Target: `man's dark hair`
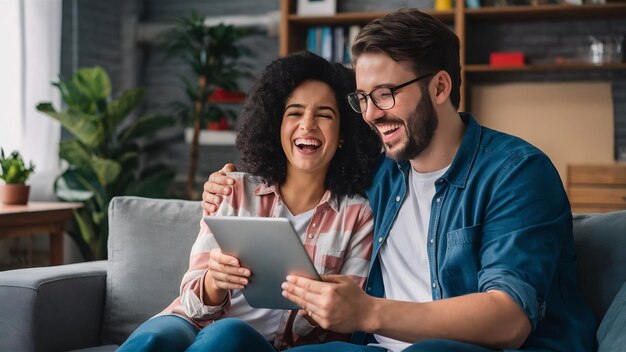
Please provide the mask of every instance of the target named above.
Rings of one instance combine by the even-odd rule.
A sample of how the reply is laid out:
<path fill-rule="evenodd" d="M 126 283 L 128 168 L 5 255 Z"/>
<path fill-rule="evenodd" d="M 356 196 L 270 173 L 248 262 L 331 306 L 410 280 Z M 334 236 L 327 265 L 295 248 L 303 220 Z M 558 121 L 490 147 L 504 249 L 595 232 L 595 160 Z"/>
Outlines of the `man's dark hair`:
<path fill-rule="evenodd" d="M 265 182 L 282 184 L 285 180 L 287 171 L 287 160 L 281 145 L 280 130 L 286 102 L 296 88 L 306 81 L 313 80 L 325 83 L 334 91 L 339 111 L 340 125 L 340 138 L 343 142 L 342 147 L 338 149 L 331 162 L 324 186 L 336 196 L 363 194 L 371 182 L 371 174 L 376 158 L 381 152 L 380 140 L 361 118 L 360 114 L 355 113 L 348 105 L 346 95 L 355 90 L 355 79 L 353 71 L 340 64 L 331 64 L 323 58 L 309 52 L 301 52 L 275 60 L 265 70 L 252 89 L 244 105 L 242 114 L 240 118 L 236 146 L 240 154 L 240 169 L 263 178 Z"/>
<path fill-rule="evenodd" d="M 387 55 L 396 61 L 407 61 L 412 64 L 414 72 L 419 75 L 432 72 L 445 71 L 450 75 L 452 83 L 451 96 L 451 101 L 454 107 L 458 109 L 460 100 L 460 88 L 461 82 L 459 38 L 446 25 L 437 19 L 416 9 L 402 9 L 375 20 L 363 27 L 355 39 L 351 49 L 353 57 L 353 63 L 357 61 L 360 55 L 370 52 L 379 52 Z M 419 82 L 424 86 L 426 83 Z"/>

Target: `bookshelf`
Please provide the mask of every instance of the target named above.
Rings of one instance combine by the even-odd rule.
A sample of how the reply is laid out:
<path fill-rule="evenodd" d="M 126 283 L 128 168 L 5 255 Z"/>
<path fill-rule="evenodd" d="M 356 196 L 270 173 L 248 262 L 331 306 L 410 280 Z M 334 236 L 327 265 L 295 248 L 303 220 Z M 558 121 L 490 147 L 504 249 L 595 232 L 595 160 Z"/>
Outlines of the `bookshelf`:
<path fill-rule="evenodd" d="M 565 63 L 561 64 L 529 64 L 517 67 L 494 67 L 487 64 L 471 64 L 465 65 L 465 71 L 468 73 L 487 73 L 510 72 L 527 72 L 534 71 L 538 72 L 545 71 L 543 72 L 552 71 L 573 71 L 586 70 L 591 71 L 614 70 L 626 70 L 626 63 L 609 63 L 597 65 L 581 63 Z"/>
<path fill-rule="evenodd" d="M 461 103 L 460 110 L 467 110 L 468 106 L 467 100 L 472 78 L 478 75 L 491 75 L 506 72 L 542 72 L 575 71 L 626 70 L 626 63 L 611 63 L 599 65 L 582 63 L 544 64 L 530 64 L 518 67 L 493 67 L 488 64 L 466 64 L 467 36 L 467 26 L 475 23 L 498 22 L 531 22 L 541 20 L 576 20 L 620 18 L 626 19 L 626 3 L 589 4 L 583 5 L 545 5 L 466 8 L 463 1 L 457 1 L 458 7 L 447 11 L 422 10 L 447 24 L 452 25 L 460 40 L 461 48 L 460 56 L 462 70 Z M 302 16 L 296 15 L 296 0 L 281 0 L 280 6 L 281 12 L 279 54 L 283 56 L 306 48 L 307 27 L 324 25 L 339 26 L 363 25 L 388 13 L 383 11 L 377 12 L 356 12 L 338 13 L 332 16 Z"/>
<path fill-rule="evenodd" d="M 601 18 L 599 19 L 626 17 L 626 3 L 608 3 L 605 4 L 565 5 L 549 5 L 523 6 L 489 7 L 485 7 L 473 9 L 466 9 L 465 13 L 467 18 L 471 21 L 518 21 L 522 20 L 526 21 L 530 20 L 581 19 L 588 19 Z"/>

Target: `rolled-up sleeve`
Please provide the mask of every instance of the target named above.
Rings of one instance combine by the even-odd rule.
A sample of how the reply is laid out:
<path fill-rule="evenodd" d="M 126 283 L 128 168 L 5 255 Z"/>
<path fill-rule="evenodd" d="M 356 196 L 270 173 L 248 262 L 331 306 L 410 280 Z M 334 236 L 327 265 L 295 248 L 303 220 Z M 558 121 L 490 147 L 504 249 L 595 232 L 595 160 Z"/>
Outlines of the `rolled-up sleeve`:
<path fill-rule="evenodd" d="M 201 219 L 200 224 L 200 231 L 191 251 L 189 268 L 183 277 L 180 288 L 180 297 L 182 308 L 187 316 L 200 326 L 204 326 L 213 321 L 223 316 L 226 310 L 230 305 L 230 295 L 228 295 L 225 301 L 220 305 L 216 306 L 206 305 L 203 300 L 205 275 L 208 270 L 209 252 L 218 246 L 214 238 L 207 225 Z"/>
<path fill-rule="evenodd" d="M 534 330 L 539 321 L 543 319 L 545 311 L 545 301 L 558 265 L 561 251 L 565 239 L 571 232 L 571 210 L 557 171 L 544 154 L 538 153 L 530 155 L 514 154 L 499 173 L 482 226 L 482 237 L 480 251 L 480 270 L 478 274 L 478 291 L 485 292 L 491 290 L 499 290 L 508 293 L 527 315 Z"/>

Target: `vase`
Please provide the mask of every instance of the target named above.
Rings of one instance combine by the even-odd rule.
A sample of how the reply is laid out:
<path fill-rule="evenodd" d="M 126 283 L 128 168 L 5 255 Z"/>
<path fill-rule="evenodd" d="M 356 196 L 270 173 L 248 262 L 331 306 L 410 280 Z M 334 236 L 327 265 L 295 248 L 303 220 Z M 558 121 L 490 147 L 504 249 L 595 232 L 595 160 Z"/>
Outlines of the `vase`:
<path fill-rule="evenodd" d="M 10 205 L 27 205 L 28 201 L 30 186 L 23 184 L 6 184 L 0 187 L 0 200 L 3 204 Z"/>

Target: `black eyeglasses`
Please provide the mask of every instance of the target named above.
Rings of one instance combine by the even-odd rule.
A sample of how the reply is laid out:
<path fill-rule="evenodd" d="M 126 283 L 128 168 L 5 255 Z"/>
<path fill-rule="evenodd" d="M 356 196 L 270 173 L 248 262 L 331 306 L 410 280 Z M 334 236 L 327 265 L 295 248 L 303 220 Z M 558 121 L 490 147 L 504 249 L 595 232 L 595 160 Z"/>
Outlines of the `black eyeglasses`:
<path fill-rule="evenodd" d="M 385 110 L 392 109 L 395 105 L 395 92 L 398 90 L 407 86 L 433 74 L 432 72 L 418 77 L 414 79 L 393 87 L 381 87 L 373 89 L 370 93 L 354 92 L 347 95 L 347 99 L 352 109 L 358 113 L 364 113 L 367 109 L 367 97 L 369 96 L 378 109 Z"/>

